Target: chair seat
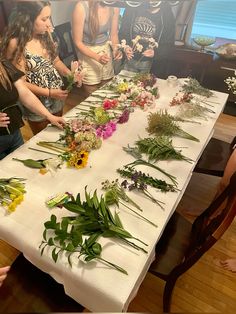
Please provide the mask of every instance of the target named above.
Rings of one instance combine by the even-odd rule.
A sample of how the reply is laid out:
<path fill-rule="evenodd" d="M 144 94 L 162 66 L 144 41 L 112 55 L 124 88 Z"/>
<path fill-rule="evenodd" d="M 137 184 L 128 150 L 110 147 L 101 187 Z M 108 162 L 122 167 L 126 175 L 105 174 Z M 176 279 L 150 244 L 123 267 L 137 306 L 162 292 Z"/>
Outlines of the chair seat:
<path fill-rule="evenodd" d="M 179 213 L 175 212 L 172 216 L 168 223 L 162 236 L 156 247 L 156 258 L 150 267 L 149 271 L 154 274 L 158 274 L 159 277 L 164 279 L 173 270 L 175 266 L 179 265 L 183 259 L 187 249 L 188 249 L 191 231 L 192 229 L 192 224 L 183 217 Z"/>
<path fill-rule="evenodd" d="M 226 166 L 228 160 L 230 156 L 232 149 L 231 151 L 232 144 L 213 138 L 209 141 L 209 142 L 205 149 L 194 170 L 195 172 L 207 174 L 217 176 L 223 176 L 224 170 Z"/>

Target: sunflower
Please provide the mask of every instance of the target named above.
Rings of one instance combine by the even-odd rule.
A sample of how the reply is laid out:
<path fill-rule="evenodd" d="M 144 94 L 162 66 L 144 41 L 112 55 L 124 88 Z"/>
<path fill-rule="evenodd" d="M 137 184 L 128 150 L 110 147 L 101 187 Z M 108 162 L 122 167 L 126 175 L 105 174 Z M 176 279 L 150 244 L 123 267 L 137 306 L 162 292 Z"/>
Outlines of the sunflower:
<path fill-rule="evenodd" d="M 70 167 L 74 167 L 78 169 L 80 169 L 86 167 L 88 159 L 88 155 L 89 155 L 87 151 L 81 151 L 79 152 L 75 152 L 72 154 L 71 155 L 68 161 L 67 160 L 67 165 Z"/>

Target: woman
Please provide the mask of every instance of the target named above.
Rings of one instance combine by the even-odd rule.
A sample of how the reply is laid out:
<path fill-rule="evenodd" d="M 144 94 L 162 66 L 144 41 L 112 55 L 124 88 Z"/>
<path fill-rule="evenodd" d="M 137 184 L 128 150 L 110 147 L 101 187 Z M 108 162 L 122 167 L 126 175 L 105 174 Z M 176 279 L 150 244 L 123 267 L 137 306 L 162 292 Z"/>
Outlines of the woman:
<path fill-rule="evenodd" d="M 56 51 L 56 47 L 51 37 L 51 9 L 49 1 L 26 1 L 24 2 L 19 2 L 11 18 L 1 45 L 1 49 L 2 55 L 11 61 L 14 65 L 25 73 L 26 85 L 40 100 L 49 111 L 56 115 L 61 116 L 63 107 L 64 101 L 68 95 L 68 91 L 62 90 L 63 83 L 60 75 L 65 76 L 71 73 L 59 58 Z M 24 116 L 28 121 L 34 135 L 45 128 L 48 122 L 36 113 L 32 113 L 28 108 L 24 112 Z"/>
<path fill-rule="evenodd" d="M 21 78 L 25 74 L 16 68 L 8 61 L 0 61 L 0 135 L 0 159 L 2 159 L 24 143 L 20 131 L 20 127 L 23 126 L 22 115 L 21 111 L 17 103 L 18 99 L 31 111 L 44 118 L 44 119 L 61 128 L 65 123 L 63 118 L 52 115 L 33 93 L 29 90 Z"/>
<path fill-rule="evenodd" d="M 72 29 L 75 46 L 77 46 L 79 59 L 82 60 L 82 65 L 85 70 L 85 75 L 83 81 L 85 92 L 88 95 L 98 88 L 98 84 L 102 84 L 107 80 L 111 79 L 114 75 L 112 60 L 111 47 L 109 43 L 110 40 L 113 48 L 113 54 L 115 61 L 123 56 L 116 48 L 118 41 L 118 31 L 119 9 L 105 6 L 101 2 L 91 0 L 87 1 L 79 1 L 76 5 L 73 14 L 73 22 Z"/>
<path fill-rule="evenodd" d="M 0 288 L 2 285 L 4 280 L 6 279 L 8 271 L 10 270 L 10 266 L 8 266 L 0 268 Z"/>
<path fill-rule="evenodd" d="M 124 61 L 124 69 L 134 72 L 150 72 L 151 68 L 155 75 L 156 73 L 156 67 L 162 66 L 163 59 L 165 59 L 174 46 L 175 30 L 175 19 L 170 4 L 166 1 L 161 2 L 158 7 L 153 7 L 151 3 L 144 1 L 141 5 L 135 8 L 128 7 L 125 11 L 121 24 L 119 35 L 120 41 L 124 38 L 130 47 L 133 47 L 133 39 L 140 37 L 139 43 L 144 47 L 140 53 L 135 52 L 133 58 L 126 57 Z M 158 48 L 153 49 L 152 45 L 149 45 L 149 41 L 152 37 L 158 45 Z"/>

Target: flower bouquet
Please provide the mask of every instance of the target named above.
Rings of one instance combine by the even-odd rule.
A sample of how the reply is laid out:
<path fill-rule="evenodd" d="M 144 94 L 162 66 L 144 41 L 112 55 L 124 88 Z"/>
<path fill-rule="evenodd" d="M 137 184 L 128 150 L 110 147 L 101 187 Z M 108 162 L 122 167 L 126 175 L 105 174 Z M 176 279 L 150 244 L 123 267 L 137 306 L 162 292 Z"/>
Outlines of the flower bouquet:
<path fill-rule="evenodd" d="M 22 178 L 12 177 L 10 178 L 0 178 L 0 205 L 7 209 L 8 213 L 15 211 L 16 207 L 23 201 L 24 197 L 24 193 L 26 193 L 24 179 Z"/>
<path fill-rule="evenodd" d="M 236 95 L 236 76 L 235 76 L 233 77 L 228 77 L 225 81 L 225 82 L 228 86 L 228 90 L 232 91 L 233 94 Z M 236 71 L 235 70 L 235 75 L 236 75 Z"/>
<path fill-rule="evenodd" d="M 68 90 L 69 92 L 72 90 L 73 86 L 81 87 L 83 78 L 84 78 L 85 72 L 85 71 L 79 61 L 72 61 L 71 64 L 71 73 L 65 77 L 64 84 L 64 88 Z"/>

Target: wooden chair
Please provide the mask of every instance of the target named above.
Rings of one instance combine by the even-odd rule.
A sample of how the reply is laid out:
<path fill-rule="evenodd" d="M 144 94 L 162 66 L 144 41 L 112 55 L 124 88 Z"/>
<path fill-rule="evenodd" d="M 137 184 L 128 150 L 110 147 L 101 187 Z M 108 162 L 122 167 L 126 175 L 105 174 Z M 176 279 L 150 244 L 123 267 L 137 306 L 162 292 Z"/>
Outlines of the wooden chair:
<path fill-rule="evenodd" d="M 164 313 L 169 313 L 170 311 L 172 293 L 177 279 L 197 262 L 203 254 L 211 248 L 229 227 L 236 214 L 236 171 L 230 181 L 230 183 L 224 191 L 216 198 L 212 202 L 208 208 L 206 209 L 191 223 L 182 216 L 176 212 L 172 216 L 167 225 L 161 238 L 157 244 L 156 249 L 156 258 L 148 271 L 166 282 L 163 295 L 163 309 Z"/>
<path fill-rule="evenodd" d="M 197 164 L 194 169 L 194 172 L 207 174 L 210 175 L 218 176 L 222 177 L 228 160 L 232 152 L 233 148 L 236 143 L 236 137 L 231 141 L 233 142 L 229 143 L 213 138 L 210 140 L 202 154 Z"/>

